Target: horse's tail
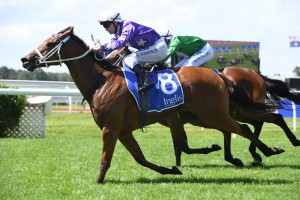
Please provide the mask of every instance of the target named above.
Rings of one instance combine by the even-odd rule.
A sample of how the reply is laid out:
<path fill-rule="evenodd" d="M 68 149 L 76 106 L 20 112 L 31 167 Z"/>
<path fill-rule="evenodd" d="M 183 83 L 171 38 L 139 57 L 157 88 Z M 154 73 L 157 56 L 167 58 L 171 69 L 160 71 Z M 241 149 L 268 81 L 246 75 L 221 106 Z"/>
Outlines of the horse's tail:
<path fill-rule="evenodd" d="M 292 91 L 290 89 L 286 83 L 280 80 L 272 79 L 266 77 L 260 74 L 259 74 L 264 80 L 267 86 L 267 93 L 268 93 L 267 97 L 272 101 L 280 104 L 282 102 L 281 98 L 287 99 L 297 104 L 300 104 L 300 94 Z"/>
<path fill-rule="evenodd" d="M 279 108 L 279 106 L 275 104 L 271 103 L 268 103 L 254 102 L 247 93 L 244 89 L 236 85 L 234 85 L 232 81 L 231 81 L 221 74 L 218 75 L 224 80 L 224 81 L 229 91 L 230 96 L 230 100 L 231 106 L 238 106 L 244 110 L 246 110 L 250 112 L 258 112 L 256 111 L 270 112 L 275 110 Z"/>

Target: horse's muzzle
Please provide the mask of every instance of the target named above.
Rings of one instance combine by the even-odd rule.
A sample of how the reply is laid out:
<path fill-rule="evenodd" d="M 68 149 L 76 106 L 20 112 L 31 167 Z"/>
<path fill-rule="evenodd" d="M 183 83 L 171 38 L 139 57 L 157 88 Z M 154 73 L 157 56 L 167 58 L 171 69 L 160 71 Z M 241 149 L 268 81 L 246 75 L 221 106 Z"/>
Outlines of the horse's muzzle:
<path fill-rule="evenodd" d="M 26 70 L 33 72 L 36 67 L 34 60 L 27 56 L 26 57 L 22 57 L 21 60 L 23 68 L 28 69 Z"/>

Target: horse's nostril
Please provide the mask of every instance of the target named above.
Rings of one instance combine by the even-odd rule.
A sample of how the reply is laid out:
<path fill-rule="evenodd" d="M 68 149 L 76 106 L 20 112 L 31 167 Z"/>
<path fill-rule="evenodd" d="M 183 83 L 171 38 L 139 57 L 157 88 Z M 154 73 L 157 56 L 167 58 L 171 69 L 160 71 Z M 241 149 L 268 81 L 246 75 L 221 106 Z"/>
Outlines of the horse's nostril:
<path fill-rule="evenodd" d="M 22 57 L 21 60 L 22 63 L 28 63 L 29 59 L 26 57 Z"/>

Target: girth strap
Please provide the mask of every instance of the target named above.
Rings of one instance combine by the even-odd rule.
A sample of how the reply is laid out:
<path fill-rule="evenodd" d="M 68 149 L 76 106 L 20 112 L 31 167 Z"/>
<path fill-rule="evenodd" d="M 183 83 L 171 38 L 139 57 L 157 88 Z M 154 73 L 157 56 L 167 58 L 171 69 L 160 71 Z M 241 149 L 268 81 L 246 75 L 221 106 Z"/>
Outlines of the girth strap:
<path fill-rule="evenodd" d="M 141 97 L 142 104 L 141 109 L 141 124 L 140 124 L 142 132 L 146 132 L 146 130 L 144 130 L 144 128 L 146 124 L 147 118 L 148 104 L 148 100 L 147 96 L 146 91 L 144 91 L 140 93 Z"/>

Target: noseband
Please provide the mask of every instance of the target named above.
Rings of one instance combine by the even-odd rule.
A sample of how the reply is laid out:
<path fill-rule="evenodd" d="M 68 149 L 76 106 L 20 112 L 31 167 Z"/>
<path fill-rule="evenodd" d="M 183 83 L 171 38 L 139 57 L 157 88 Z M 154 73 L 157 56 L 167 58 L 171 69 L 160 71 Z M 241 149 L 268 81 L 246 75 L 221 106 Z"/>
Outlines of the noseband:
<path fill-rule="evenodd" d="M 42 55 L 40 51 L 36 48 L 34 49 L 39 56 L 39 59 L 37 59 L 36 64 L 37 68 L 39 64 L 45 64 L 47 68 L 48 66 L 49 68 L 48 64 L 50 63 L 54 63 L 59 62 L 61 67 L 63 62 L 67 61 L 76 60 L 81 58 L 87 55 L 90 51 L 91 50 L 88 50 L 83 54 L 82 55 L 71 58 L 61 59 L 60 52 L 61 46 L 69 40 L 71 36 L 68 36 L 62 40 L 56 35 L 54 34 L 51 36 L 54 37 L 59 43 L 46 54 L 44 55 Z M 56 53 L 57 52 L 59 59 L 60 60 L 52 60 L 48 61 L 48 60 L 52 55 Z"/>

